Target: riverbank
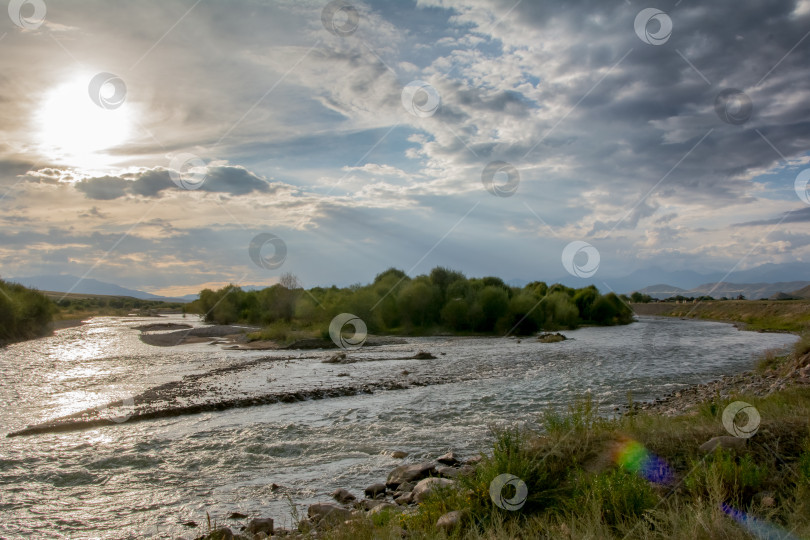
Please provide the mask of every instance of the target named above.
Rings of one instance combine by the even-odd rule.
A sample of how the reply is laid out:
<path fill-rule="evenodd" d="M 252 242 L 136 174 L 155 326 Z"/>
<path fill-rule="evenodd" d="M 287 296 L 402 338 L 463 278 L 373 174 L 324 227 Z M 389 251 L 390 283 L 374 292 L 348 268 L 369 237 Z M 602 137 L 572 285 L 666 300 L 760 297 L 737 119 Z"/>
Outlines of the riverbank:
<path fill-rule="evenodd" d="M 679 304 L 669 302 L 647 303 L 634 303 L 630 305 L 636 315 L 662 316 L 711 320 L 732 323 L 742 329 L 756 331 L 801 333 L 810 330 L 810 300 L 786 300 L 782 301 L 762 300 L 712 300 Z"/>
<path fill-rule="evenodd" d="M 765 355 L 756 370 L 688 388 L 649 404 L 632 404 L 625 413 L 606 420 L 589 396 L 571 406 L 566 414 L 547 413 L 543 418 L 541 432 L 518 428 L 498 430 L 492 454 L 438 461 L 407 463 L 365 490 L 365 497 L 338 489 L 333 500 L 311 505 L 295 531 L 277 530 L 276 537 L 303 538 L 568 538 L 807 538 L 810 530 L 810 340 L 802 338 L 788 356 Z"/>

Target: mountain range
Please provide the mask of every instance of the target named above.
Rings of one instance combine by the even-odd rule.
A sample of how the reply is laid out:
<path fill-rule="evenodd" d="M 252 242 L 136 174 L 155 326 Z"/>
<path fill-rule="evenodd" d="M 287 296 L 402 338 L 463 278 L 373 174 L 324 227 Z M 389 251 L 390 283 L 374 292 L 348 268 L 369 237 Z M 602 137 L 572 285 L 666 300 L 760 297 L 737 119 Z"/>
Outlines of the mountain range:
<path fill-rule="evenodd" d="M 45 275 L 15 278 L 9 278 L 8 281 L 18 283 L 24 286 L 44 291 L 67 292 L 78 294 L 86 294 L 120 296 L 125 296 L 147 300 L 154 300 L 170 302 L 188 302 L 198 298 L 197 294 L 188 295 L 176 298 L 159 296 L 134 289 L 125 288 L 115 284 L 104 282 L 90 278 L 82 278 L 71 275 L 62 274 L 60 275 Z"/>

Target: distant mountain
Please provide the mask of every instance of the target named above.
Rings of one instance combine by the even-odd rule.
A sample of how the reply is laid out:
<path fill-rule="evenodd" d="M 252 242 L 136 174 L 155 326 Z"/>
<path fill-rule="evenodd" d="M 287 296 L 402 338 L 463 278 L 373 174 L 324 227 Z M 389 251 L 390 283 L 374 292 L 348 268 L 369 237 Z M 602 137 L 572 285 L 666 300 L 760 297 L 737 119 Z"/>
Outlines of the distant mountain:
<path fill-rule="evenodd" d="M 790 292 L 790 295 L 802 298 L 810 298 L 810 285 L 797 290 Z"/>
<path fill-rule="evenodd" d="M 730 298 L 735 298 L 741 295 L 748 299 L 759 299 L 770 298 L 781 293 L 791 296 L 801 296 L 795 289 L 810 290 L 810 281 L 794 281 L 790 282 L 764 283 L 733 283 L 725 282 L 705 283 L 693 288 L 685 290 L 668 285 L 655 285 L 641 289 L 638 291 L 658 299 L 663 299 L 679 295 L 688 297 L 711 296 L 715 298 L 725 297 Z M 790 294 L 786 291 L 795 291 Z"/>
<path fill-rule="evenodd" d="M 25 286 L 45 291 L 68 292 L 79 294 L 91 294 L 117 296 L 127 296 L 147 300 L 155 300 L 177 302 L 186 302 L 190 300 L 185 297 L 175 298 L 163 297 L 137 290 L 125 288 L 117 285 L 88 278 L 81 279 L 75 275 L 45 275 L 29 277 L 9 278 L 8 281 L 16 282 Z M 191 295 L 191 300 L 196 299 L 197 295 Z"/>

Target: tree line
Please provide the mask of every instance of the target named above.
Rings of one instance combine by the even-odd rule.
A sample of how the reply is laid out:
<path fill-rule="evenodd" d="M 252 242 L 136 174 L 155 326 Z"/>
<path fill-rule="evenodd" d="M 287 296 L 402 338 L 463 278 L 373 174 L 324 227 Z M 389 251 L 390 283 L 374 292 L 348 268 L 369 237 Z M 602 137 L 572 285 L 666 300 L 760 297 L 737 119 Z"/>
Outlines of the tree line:
<path fill-rule="evenodd" d="M 243 323 L 258 325 L 284 324 L 319 329 L 324 333 L 332 318 L 339 313 L 351 313 L 361 318 L 371 333 L 416 335 L 442 333 L 499 334 L 529 335 L 542 330 L 572 329 L 582 325 L 606 325 L 627 324 L 633 321 L 633 313 L 623 300 L 613 293 L 603 295 L 593 286 L 578 289 L 536 281 L 521 287 L 511 287 L 496 277 L 468 278 L 460 272 L 437 266 L 428 274 L 411 278 L 394 267 L 378 274 L 370 285 L 303 289 L 293 275 L 285 273 L 280 283 L 261 290 L 246 291 L 232 284 L 215 291 L 208 289 L 201 291 L 199 299 L 186 305 L 185 311 L 202 314 L 207 322 L 220 324 Z"/>

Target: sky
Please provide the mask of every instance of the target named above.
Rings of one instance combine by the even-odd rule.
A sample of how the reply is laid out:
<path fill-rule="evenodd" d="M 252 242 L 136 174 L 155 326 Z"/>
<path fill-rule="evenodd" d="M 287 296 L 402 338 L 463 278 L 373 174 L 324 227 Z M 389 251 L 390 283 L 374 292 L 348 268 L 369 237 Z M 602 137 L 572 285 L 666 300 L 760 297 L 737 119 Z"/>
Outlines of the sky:
<path fill-rule="evenodd" d="M 605 283 L 643 268 L 731 272 L 766 264 L 810 261 L 810 78 L 810 0 L 733 1 L 535 0 L 260 1 L 167 0 L 142 2 L 11 0 L 0 20 L 0 269 L 2 277 L 69 273 L 172 297 L 228 284 L 270 285 L 289 271 L 306 287 L 366 283 L 391 266 L 415 276 L 441 264 L 474 276 L 552 281 L 564 275 Z"/>

